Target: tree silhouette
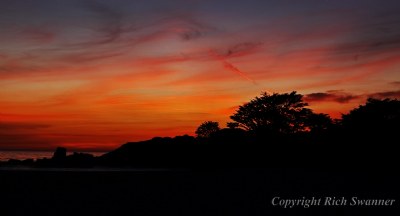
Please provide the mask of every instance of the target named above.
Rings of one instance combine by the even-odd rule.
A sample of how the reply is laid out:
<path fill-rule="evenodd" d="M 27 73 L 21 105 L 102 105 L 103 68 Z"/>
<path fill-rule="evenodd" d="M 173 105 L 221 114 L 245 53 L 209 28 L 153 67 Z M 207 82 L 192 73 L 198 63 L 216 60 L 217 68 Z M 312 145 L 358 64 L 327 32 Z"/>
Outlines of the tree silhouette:
<path fill-rule="evenodd" d="M 239 123 L 235 122 L 227 122 L 227 128 L 232 129 L 237 129 L 239 127 Z"/>
<path fill-rule="evenodd" d="M 334 124 L 333 121 L 329 115 L 323 113 L 315 114 L 313 113 L 308 116 L 307 125 L 310 131 L 313 132 L 321 132 L 329 129 Z"/>
<path fill-rule="evenodd" d="M 377 99 L 369 98 L 365 105 L 361 105 L 357 108 L 350 111 L 349 114 L 342 115 L 342 124 L 345 130 L 350 130 L 353 132 L 360 132 L 364 133 L 368 132 L 373 133 L 383 133 L 394 132 L 390 134 L 396 134 L 400 129 L 400 101 L 395 99 L 396 100 L 387 99 L 381 100 Z"/>
<path fill-rule="evenodd" d="M 213 134 L 220 130 L 219 126 L 219 122 L 207 121 L 205 122 L 204 122 L 199 126 L 195 132 L 198 138 L 208 138 Z"/>
<path fill-rule="evenodd" d="M 295 133 L 300 131 L 304 131 L 307 127 L 307 119 L 312 113 L 311 109 L 305 107 L 309 105 L 302 101 L 302 95 L 294 92 L 280 94 L 276 93 L 272 94 L 262 93 L 260 97 L 256 97 L 249 102 L 239 107 L 239 109 L 230 118 L 239 124 L 239 126 L 249 131 L 256 131 L 276 133 Z"/>

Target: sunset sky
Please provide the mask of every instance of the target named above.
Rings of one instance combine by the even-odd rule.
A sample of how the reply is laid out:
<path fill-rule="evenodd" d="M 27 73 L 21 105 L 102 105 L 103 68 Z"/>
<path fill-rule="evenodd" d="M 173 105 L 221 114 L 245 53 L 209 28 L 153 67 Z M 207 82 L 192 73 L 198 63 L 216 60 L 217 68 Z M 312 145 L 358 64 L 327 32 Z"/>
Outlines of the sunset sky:
<path fill-rule="evenodd" d="M 0 0 L 0 149 L 54 149 L 57 145 L 78 150 L 110 150 L 128 141 L 138 141 L 158 136 L 193 135 L 198 125 L 207 120 L 218 121 L 223 127 L 238 106 L 258 95 L 263 91 L 283 93 L 295 90 L 303 95 L 314 111 L 327 113 L 335 118 L 364 102 L 368 97 L 383 98 L 400 98 L 400 4 L 398 0 L 301 0 L 249 0 L 243 1 L 221 0 L 86 0 Z"/>

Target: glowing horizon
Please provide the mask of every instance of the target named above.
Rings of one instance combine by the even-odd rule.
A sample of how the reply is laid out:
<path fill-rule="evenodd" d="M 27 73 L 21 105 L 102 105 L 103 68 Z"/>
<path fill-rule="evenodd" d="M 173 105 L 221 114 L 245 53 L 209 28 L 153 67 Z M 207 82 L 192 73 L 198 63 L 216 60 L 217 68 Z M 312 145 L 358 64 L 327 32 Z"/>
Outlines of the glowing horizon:
<path fill-rule="evenodd" d="M 237 107 L 265 91 L 281 93 L 295 91 L 301 94 L 315 112 L 327 113 L 336 118 L 363 103 L 368 97 L 385 98 L 400 98 L 400 27 L 399 4 L 395 1 L 332 1 L 261 1 L 253 0 L 244 2 L 183 0 L 168 1 L 152 0 L 144 2 L 119 0 L 113 1 L 98 0 L 78 1 L 6 1 L 0 2 L 0 129 L 0 149 L 54 149 L 57 145 L 73 149 L 96 150 L 109 150 L 129 141 L 137 141 L 159 136 L 193 135 L 198 125 L 207 120 L 218 121 L 223 127 Z"/>

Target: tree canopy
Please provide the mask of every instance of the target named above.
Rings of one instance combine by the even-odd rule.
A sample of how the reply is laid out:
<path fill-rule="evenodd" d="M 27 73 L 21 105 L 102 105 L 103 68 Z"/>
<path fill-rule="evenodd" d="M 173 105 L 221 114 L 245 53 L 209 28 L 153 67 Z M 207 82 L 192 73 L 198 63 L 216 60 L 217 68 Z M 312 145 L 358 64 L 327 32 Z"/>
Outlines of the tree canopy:
<path fill-rule="evenodd" d="M 349 129 L 355 131 L 364 131 L 362 132 L 373 131 L 375 132 L 380 131 L 396 131 L 400 129 L 400 101 L 398 100 L 387 99 L 381 100 L 377 99 L 369 98 L 365 105 L 360 105 L 359 107 L 352 110 L 347 114 L 342 115 L 342 123 L 345 129 Z"/>
<path fill-rule="evenodd" d="M 208 138 L 214 133 L 220 130 L 218 122 L 210 121 L 205 121 L 199 126 L 195 132 L 198 138 Z"/>
<path fill-rule="evenodd" d="M 307 127 L 307 119 L 312 114 L 312 110 L 305 107 L 309 105 L 302 101 L 303 96 L 294 92 L 281 94 L 277 93 L 270 94 L 263 91 L 260 97 L 256 97 L 249 102 L 239 107 L 239 108 L 230 118 L 235 122 L 239 124 L 239 126 L 249 131 L 269 131 L 275 133 L 295 133 L 300 131 L 304 131 Z"/>
<path fill-rule="evenodd" d="M 309 115 L 307 121 L 307 125 L 310 131 L 313 132 L 320 132 L 326 130 L 327 130 L 334 125 L 334 123 L 330 116 L 327 114 L 321 113 L 315 114 L 317 113 L 313 113 Z"/>

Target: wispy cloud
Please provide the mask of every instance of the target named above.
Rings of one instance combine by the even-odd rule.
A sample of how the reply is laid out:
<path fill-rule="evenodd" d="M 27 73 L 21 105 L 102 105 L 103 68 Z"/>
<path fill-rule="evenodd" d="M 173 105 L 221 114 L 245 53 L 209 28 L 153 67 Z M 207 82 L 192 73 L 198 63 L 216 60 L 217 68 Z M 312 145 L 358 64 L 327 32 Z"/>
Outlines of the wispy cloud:
<path fill-rule="evenodd" d="M 56 38 L 56 34 L 55 32 L 50 29 L 52 28 L 39 26 L 35 26 L 33 27 L 28 27 L 24 29 L 22 29 L 21 34 L 25 38 L 29 41 L 31 41 L 38 44 L 44 44 L 53 42 Z"/>
<path fill-rule="evenodd" d="M 115 42 L 120 39 L 123 34 L 132 30 L 131 26 L 128 28 L 123 25 L 123 14 L 110 6 L 96 1 L 84 1 L 80 2 L 83 9 L 89 11 L 94 19 L 94 23 L 89 28 L 99 33 L 96 38 L 92 38 L 88 41 L 72 44 L 70 46 L 72 45 L 80 47 L 100 45 L 109 44 Z"/>
<path fill-rule="evenodd" d="M 400 81 L 393 81 L 395 82 L 390 82 L 389 84 L 397 86 L 400 86 Z"/>
<path fill-rule="evenodd" d="M 42 147 L 51 143 L 41 138 L 39 134 L 43 131 L 52 126 L 51 125 L 34 123 L 28 122 L 0 122 L 0 149 L 12 149 L 29 146 L 34 147 L 38 146 Z"/>
<path fill-rule="evenodd" d="M 28 123 L 14 122 L 0 122 L 0 129 L 4 134 L 4 131 L 11 131 L 30 130 L 34 130 L 39 129 L 46 128 L 50 127 L 50 125 L 44 124 Z"/>
<path fill-rule="evenodd" d="M 217 51 L 221 56 L 228 57 L 239 57 L 248 55 L 256 53 L 261 48 L 262 44 L 261 42 L 257 43 L 251 42 L 245 42 L 243 43 L 239 43 L 234 45 L 227 48 L 227 50 L 221 50 Z"/>
<path fill-rule="evenodd" d="M 198 38 L 202 36 L 202 32 L 201 32 L 197 30 L 185 29 L 187 30 L 182 30 L 182 33 L 181 31 L 180 35 L 182 39 L 187 41 L 192 40 Z"/>
<path fill-rule="evenodd" d="M 256 84 L 254 80 L 250 78 L 250 77 L 233 65 L 226 60 L 225 61 L 225 57 L 220 55 L 215 51 L 213 50 L 209 50 L 210 56 L 211 56 L 222 63 L 225 69 L 232 72 L 236 74 L 253 83 L 254 84 Z"/>
<path fill-rule="evenodd" d="M 122 55 L 124 54 L 119 52 L 115 51 L 117 52 L 100 53 L 88 52 L 87 53 L 83 52 L 78 54 L 68 54 L 61 57 L 60 60 L 62 59 L 63 62 L 76 63 L 86 63 L 104 60 L 111 59 Z"/>
<path fill-rule="evenodd" d="M 35 134 L 16 134 L 9 133 L 5 134 L 0 134 L 0 145 L 2 150 L 6 150 L 9 149 L 13 150 L 18 149 L 49 149 L 50 151 L 49 147 L 53 149 L 56 147 L 55 144 L 54 140 L 46 140 Z"/>

